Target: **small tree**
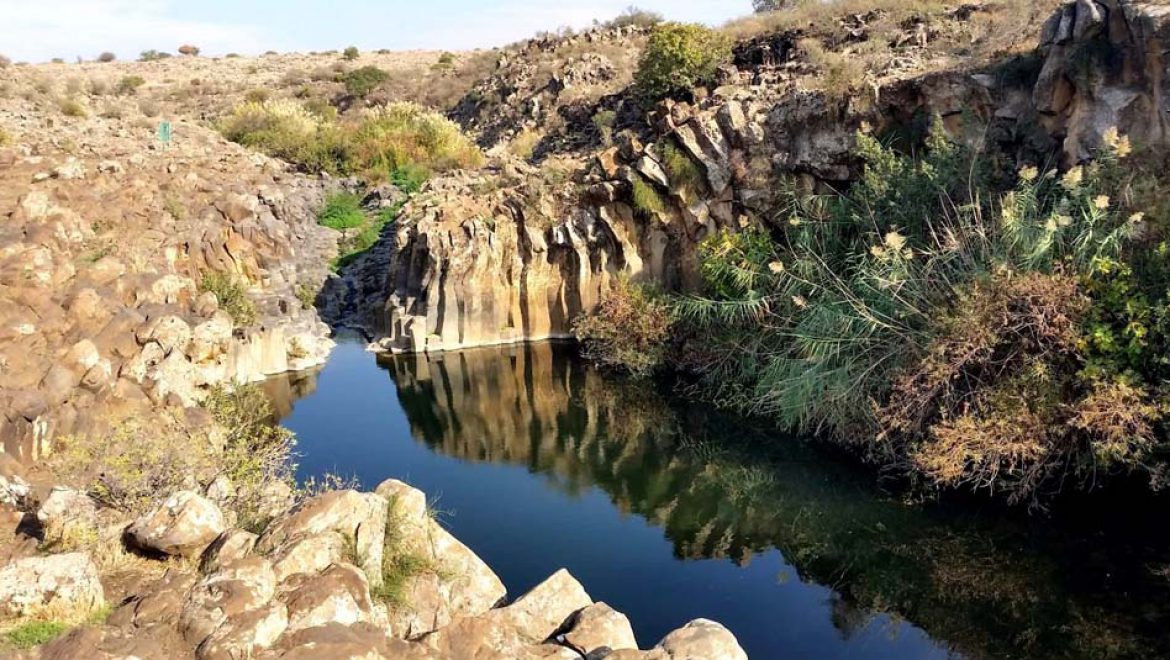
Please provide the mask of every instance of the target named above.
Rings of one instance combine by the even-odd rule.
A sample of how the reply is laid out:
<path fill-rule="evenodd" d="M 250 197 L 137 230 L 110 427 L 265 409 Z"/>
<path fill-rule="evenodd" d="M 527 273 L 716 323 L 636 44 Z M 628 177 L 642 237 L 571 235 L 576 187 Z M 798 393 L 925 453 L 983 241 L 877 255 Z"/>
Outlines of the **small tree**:
<path fill-rule="evenodd" d="M 343 58 L 348 61 L 353 61 L 359 58 L 360 52 L 358 48 L 354 46 L 351 46 L 346 48 L 343 52 Z"/>
<path fill-rule="evenodd" d="M 364 97 L 389 78 L 389 73 L 375 66 L 365 66 L 350 72 L 344 76 L 343 81 L 349 94 L 356 97 Z"/>
<path fill-rule="evenodd" d="M 178 50 L 179 53 L 186 56 L 198 56 L 201 51 L 197 46 L 186 44 L 179 47 Z"/>
<path fill-rule="evenodd" d="M 140 54 L 139 61 L 145 62 L 161 60 L 171 57 L 171 53 L 157 51 L 157 50 L 152 49 L 144 51 Z"/>
<path fill-rule="evenodd" d="M 130 75 L 122 78 L 118 84 L 116 90 L 119 95 L 132 95 L 136 93 L 139 87 L 145 84 L 145 78 L 135 75 Z"/>
<path fill-rule="evenodd" d="M 116 55 L 112 52 L 107 51 L 100 54 L 97 58 L 99 62 L 106 63 L 112 62 L 116 60 Z"/>
<path fill-rule="evenodd" d="M 725 36 L 707 27 L 696 24 L 684 24 L 671 22 L 658 25 L 652 31 L 635 76 L 636 83 L 644 99 L 650 103 L 666 97 L 689 93 L 696 87 L 713 82 L 719 66 L 731 57 L 731 43 Z"/>

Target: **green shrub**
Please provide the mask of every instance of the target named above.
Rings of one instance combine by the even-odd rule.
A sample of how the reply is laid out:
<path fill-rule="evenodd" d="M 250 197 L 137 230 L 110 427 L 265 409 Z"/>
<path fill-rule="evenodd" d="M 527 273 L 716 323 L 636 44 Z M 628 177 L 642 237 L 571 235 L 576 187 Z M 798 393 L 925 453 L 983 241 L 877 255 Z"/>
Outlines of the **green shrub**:
<path fill-rule="evenodd" d="M 245 103 L 236 107 L 232 114 L 221 123 L 220 129 L 227 139 L 265 152 L 272 156 L 285 159 L 309 171 L 337 174 L 348 173 L 350 156 L 345 138 L 340 129 L 324 122 L 295 101 L 280 99 L 257 103 Z"/>
<path fill-rule="evenodd" d="M 612 144 L 614 127 L 616 123 L 617 115 L 615 111 L 609 110 L 603 110 L 597 112 L 592 119 L 594 125 L 601 137 L 602 143 L 607 147 Z"/>
<path fill-rule="evenodd" d="M 1062 176 L 1023 169 L 1014 188 L 1001 195 L 977 166 L 975 154 L 942 138 L 937 128 L 919 160 L 887 148 L 865 134 L 856 138 L 865 163 L 861 178 L 845 193 L 820 197 L 792 194 L 784 206 L 792 211 L 778 242 L 762 230 L 719 234 L 703 242 L 700 259 L 708 295 L 680 300 L 677 308 L 686 328 L 704 342 L 682 360 L 700 372 L 711 396 L 727 404 L 776 417 L 785 427 L 820 432 L 937 487 L 989 488 L 1013 501 L 1032 501 L 1045 490 L 1123 470 L 1151 469 L 1157 426 L 1166 408 L 1157 393 L 1168 372 L 1159 359 L 1170 337 L 1158 322 L 1165 304 L 1164 281 L 1150 286 L 1158 296 L 1141 295 L 1124 263 L 1141 222 L 1103 194 L 1129 146 L 1116 136 L 1094 165 L 1074 168 Z"/>
<path fill-rule="evenodd" d="M 457 124 L 441 115 L 427 110 L 413 103 L 393 103 L 387 106 L 368 111 L 352 133 L 353 156 L 370 178 L 391 177 L 396 173 L 410 168 L 440 171 L 481 165 L 483 157 L 476 145 L 462 132 Z"/>
<path fill-rule="evenodd" d="M 634 208 L 643 213 L 652 216 L 665 212 L 666 208 L 666 202 L 652 184 L 639 176 L 635 178 L 633 185 L 633 200 Z"/>
<path fill-rule="evenodd" d="M 143 86 L 146 82 L 143 77 L 136 75 L 129 75 L 122 78 L 119 82 L 116 88 L 116 92 L 121 95 L 131 95 L 136 94 L 138 89 Z"/>
<path fill-rule="evenodd" d="M 647 376 L 663 363 L 666 353 L 666 345 L 672 334 L 674 319 L 671 305 L 660 296 L 622 278 L 597 309 L 577 319 L 573 327 L 574 334 L 582 344 L 586 357 L 600 364 L 624 370 L 636 376 Z"/>
<path fill-rule="evenodd" d="M 5 146 L 12 142 L 12 138 L 8 132 L 2 128 L 0 128 L 0 147 Z"/>
<path fill-rule="evenodd" d="M 65 623 L 57 621 L 31 621 L 20 625 L 4 633 L 4 638 L 8 645 L 17 649 L 28 649 L 45 644 L 62 635 L 69 627 Z"/>
<path fill-rule="evenodd" d="M 670 140 L 662 148 L 663 165 L 673 186 L 697 195 L 703 192 L 706 188 L 706 178 L 699 164 L 694 161 L 691 157 Z"/>
<path fill-rule="evenodd" d="M 239 53 L 230 52 L 232 53 L 228 53 L 224 56 L 225 58 L 226 59 L 237 59 L 241 57 Z"/>
<path fill-rule="evenodd" d="M 354 46 L 351 46 L 346 48 L 343 52 L 343 58 L 348 61 L 357 60 L 360 56 L 360 52 L 358 48 Z"/>
<path fill-rule="evenodd" d="M 337 230 L 343 230 L 355 228 L 362 226 L 366 220 L 365 214 L 361 207 L 361 198 L 357 195 L 349 193 L 336 193 L 327 199 L 325 205 L 318 215 L 318 224 Z"/>
<path fill-rule="evenodd" d="M 111 52 L 103 52 L 98 56 L 97 61 L 104 63 L 108 63 L 112 62 L 116 60 L 116 55 Z"/>
<path fill-rule="evenodd" d="M 153 49 L 144 51 L 140 54 L 139 61 L 145 62 L 156 61 L 172 57 L 170 53 L 154 50 Z"/>
<path fill-rule="evenodd" d="M 651 11 L 643 10 L 634 6 L 630 6 L 615 18 L 607 22 L 606 26 L 612 28 L 637 27 L 644 28 L 650 28 L 663 22 L 664 18 L 660 13 Z"/>
<path fill-rule="evenodd" d="M 390 74 L 384 70 L 374 66 L 365 66 L 343 75 L 341 79 L 350 95 L 361 98 L 366 96 L 381 84 L 390 78 Z"/>
<path fill-rule="evenodd" d="M 257 316 L 256 309 L 243 284 L 233 274 L 216 271 L 206 274 L 200 283 L 200 291 L 214 293 L 219 303 L 219 307 L 230 315 L 237 326 L 245 327 L 255 323 Z"/>
<path fill-rule="evenodd" d="M 727 37 L 707 27 L 695 24 L 664 23 L 654 27 L 635 74 L 635 82 L 644 101 L 653 102 L 666 97 L 688 94 L 696 87 L 713 83 L 719 66 L 728 60 L 731 54 L 731 44 Z"/>

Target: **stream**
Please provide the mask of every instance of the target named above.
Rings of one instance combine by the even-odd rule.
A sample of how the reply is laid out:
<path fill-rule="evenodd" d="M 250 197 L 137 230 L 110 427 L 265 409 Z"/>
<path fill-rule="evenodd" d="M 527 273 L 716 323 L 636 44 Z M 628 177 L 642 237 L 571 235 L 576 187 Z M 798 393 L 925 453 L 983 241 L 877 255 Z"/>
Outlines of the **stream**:
<path fill-rule="evenodd" d="M 355 341 L 342 341 L 323 370 L 277 377 L 265 384 L 283 424 L 297 434 L 300 479 L 332 473 L 355 478 L 367 489 L 391 477 L 409 482 L 433 498 L 442 523 L 490 565 L 515 598 L 563 566 L 582 582 L 592 597 L 628 615 L 643 649 L 695 617 L 714 619 L 729 627 L 751 658 L 1075 658 L 1170 657 L 1170 533 L 1155 512 L 1168 510 L 1166 501 L 1111 511 L 1108 496 L 1033 517 L 983 501 L 916 503 L 880 488 L 876 472 L 773 429 L 681 399 L 665 387 L 606 376 L 579 360 L 572 345 L 549 343 L 483 349 L 433 356 L 374 357 Z"/>

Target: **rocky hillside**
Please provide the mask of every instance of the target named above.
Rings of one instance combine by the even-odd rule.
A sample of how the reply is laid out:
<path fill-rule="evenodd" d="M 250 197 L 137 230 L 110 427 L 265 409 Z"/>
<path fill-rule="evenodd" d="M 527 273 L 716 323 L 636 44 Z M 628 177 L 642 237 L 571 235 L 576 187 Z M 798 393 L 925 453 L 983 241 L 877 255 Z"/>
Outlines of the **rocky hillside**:
<path fill-rule="evenodd" d="M 780 13 L 730 28 L 741 33 L 732 64 L 720 70 L 718 88 L 695 90 L 691 102 L 665 102 L 650 112 L 638 112 L 630 89 L 557 105 L 548 85 L 531 85 L 533 66 L 518 63 L 524 53 L 607 44 L 611 34 L 580 37 L 571 46 L 537 45 L 501 60 L 501 73 L 484 84 L 494 90 L 520 90 L 519 116 L 468 112 L 468 100 L 454 113 L 487 144 L 554 125 L 538 151 L 510 149 L 532 161 L 501 155 L 484 171 L 460 173 L 435 181 L 405 209 L 392 241 L 354 271 L 349 285 L 361 301 L 351 322 L 368 328 L 388 351 L 430 351 L 569 335 L 573 320 L 603 299 L 619 275 L 680 291 L 697 285 L 697 244 L 720 230 L 786 222 L 777 193 L 794 187 L 810 190 L 845 186 L 859 171 L 854 137 L 861 130 L 911 147 L 923 139 L 934 117 L 957 140 L 982 147 L 1005 167 L 1054 159 L 1070 164 L 1087 157 L 1111 127 L 1152 148 L 1165 142 L 1161 71 L 1166 24 L 1158 4 L 1115 2 L 970 4 L 955 8 L 886 2 L 859 12 L 850 2 Z M 590 138 L 570 144 L 556 139 L 555 125 L 575 116 L 606 119 L 606 131 L 574 129 L 573 134 Z M 604 65 L 585 77 L 603 79 Z"/>

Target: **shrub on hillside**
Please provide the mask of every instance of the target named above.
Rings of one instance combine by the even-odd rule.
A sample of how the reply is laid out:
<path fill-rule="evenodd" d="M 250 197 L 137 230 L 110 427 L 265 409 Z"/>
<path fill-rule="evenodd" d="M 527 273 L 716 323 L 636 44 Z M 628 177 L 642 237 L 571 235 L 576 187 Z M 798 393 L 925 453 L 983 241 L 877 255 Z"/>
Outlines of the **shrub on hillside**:
<path fill-rule="evenodd" d="M 667 344 L 672 334 L 674 315 L 670 304 L 659 295 L 626 279 L 620 279 L 597 309 L 578 318 L 573 327 L 574 334 L 582 344 L 586 357 L 600 364 L 626 371 L 636 376 L 648 376 L 664 362 Z"/>
<path fill-rule="evenodd" d="M 356 97 L 365 97 L 382 83 L 389 79 L 389 73 L 375 66 L 365 66 L 343 75 L 342 80 L 349 94 Z"/>
<path fill-rule="evenodd" d="M 139 61 L 145 62 L 156 61 L 172 57 L 170 53 L 154 50 L 153 49 L 144 51 L 140 54 Z"/>
<path fill-rule="evenodd" d="M 201 292 L 210 292 L 216 295 L 220 308 L 229 314 L 237 326 L 243 327 L 253 325 L 257 318 L 256 308 L 240 280 L 232 274 L 217 271 L 206 274 L 201 281 L 199 288 Z"/>
<path fill-rule="evenodd" d="M 344 50 L 342 55 L 344 59 L 348 61 L 352 61 L 357 60 L 360 56 L 360 52 L 358 48 L 354 46 L 350 46 Z"/>
<path fill-rule="evenodd" d="M 129 75 L 122 78 L 119 82 L 116 88 L 116 92 L 121 95 L 131 95 L 136 94 L 138 89 L 146 83 L 143 77 L 135 75 Z"/>
<path fill-rule="evenodd" d="M 59 109 L 63 115 L 70 117 L 83 118 L 88 116 L 88 112 L 85 106 L 78 100 L 73 98 L 63 97 L 58 102 Z"/>
<path fill-rule="evenodd" d="M 654 26 L 663 22 L 664 18 L 660 13 L 641 9 L 635 6 L 630 6 L 616 17 L 605 24 L 606 27 L 615 28 L 634 27 L 649 28 Z"/>
<path fill-rule="evenodd" d="M 393 103 L 387 106 L 366 111 L 352 135 L 352 147 L 359 171 L 363 171 L 373 178 L 393 177 L 395 173 L 410 167 L 423 168 L 430 171 L 440 171 L 482 165 L 483 157 L 477 146 L 464 134 L 456 123 L 437 113 L 428 111 L 413 103 Z"/>
<path fill-rule="evenodd" d="M 245 103 L 236 107 L 232 114 L 221 123 L 220 130 L 228 139 L 296 164 L 307 170 L 335 174 L 346 173 L 349 169 L 349 153 L 343 136 L 338 128 L 322 122 L 320 118 L 309 112 L 301 105 L 291 100 L 280 99 L 256 103 Z"/>
<path fill-rule="evenodd" d="M 180 54 L 187 56 L 198 56 L 202 50 L 196 46 L 187 44 L 181 46 L 177 49 Z"/>
<path fill-rule="evenodd" d="M 643 99 L 652 102 L 667 97 L 689 94 L 696 87 L 713 83 L 719 66 L 731 57 L 731 44 L 728 38 L 715 30 L 696 24 L 664 23 L 654 26 L 635 75 L 635 82 Z"/>
<path fill-rule="evenodd" d="M 12 141 L 11 137 L 7 131 L 0 127 L 0 147 L 6 146 Z"/>
<path fill-rule="evenodd" d="M 112 52 L 103 52 L 98 56 L 97 61 L 104 63 L 112 62 L 116 60 L 116 55 Z"/>

